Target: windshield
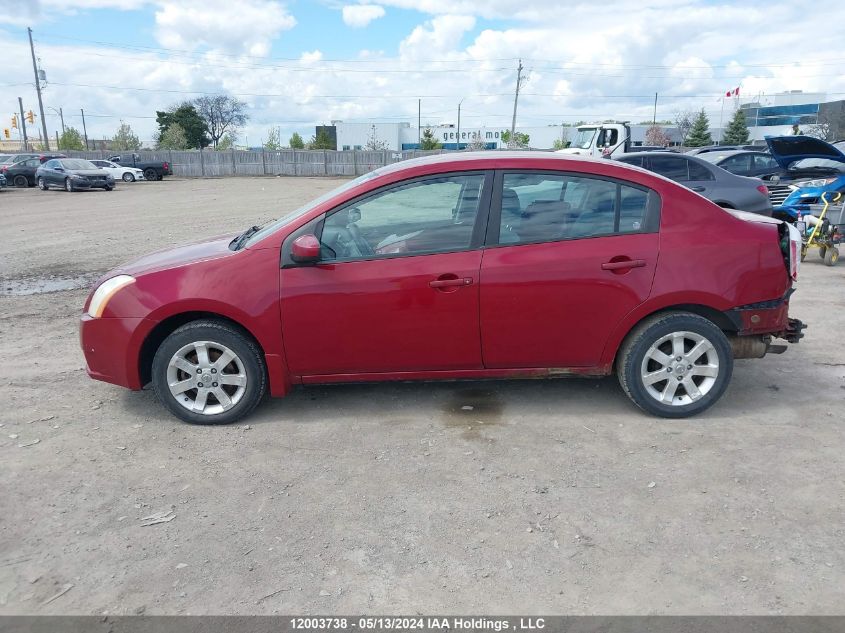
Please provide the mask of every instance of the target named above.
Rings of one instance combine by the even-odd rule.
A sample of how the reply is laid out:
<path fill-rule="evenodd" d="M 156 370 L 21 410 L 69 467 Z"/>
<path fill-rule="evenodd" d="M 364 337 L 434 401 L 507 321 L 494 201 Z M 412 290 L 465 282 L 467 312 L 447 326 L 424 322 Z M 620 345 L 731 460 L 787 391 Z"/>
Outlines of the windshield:
<path fill-rule="evenodd" d="M 583 128 L 579 129 L 575 137 L 572 141 L 570 145 L 571 148 L 589 149 L 591 147 L 593 139 L 598 128 Z"/>
<path fill-rule="evenodd" d="M 277 230 L 309 212 L 310 211 L 330 199 L 361 184 L 377 177 L 385 171 L 385 168 L 380 168 L 358 177 L 345 183 L 334 189 L 329 191 L 300 207 L 289 214 L 271 222 L 262 227 L 259 231 L 252 235 L 243 247 L 247 247 L 263 239 Z"/>
<path fill-rule="evenodd" d="M 6 164 L 10 163 L 13 157 L 12 155 L 8 155 L 0 154 L 0 164 Z"/>
<path fill-rule="evenodd" d="M 62 166 L 67 169 L 78 170 L 95 170 L 99 168 L 95 165 L 89 161 L 81 159 L 66 159 L 62 161 Z"/>

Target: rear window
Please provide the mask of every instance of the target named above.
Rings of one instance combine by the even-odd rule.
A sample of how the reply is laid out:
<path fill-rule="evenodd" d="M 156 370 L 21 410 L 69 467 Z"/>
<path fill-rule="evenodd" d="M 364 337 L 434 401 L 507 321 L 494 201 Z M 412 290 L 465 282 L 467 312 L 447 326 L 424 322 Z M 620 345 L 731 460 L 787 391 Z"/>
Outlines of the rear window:
<path fill-rule="evenodd" d="M 687 161 L 689 169 L 689 180 L 692 181 L 714 180 L 714 177 L 708 168 L 692 160 Z"/>
<path fill-rule="evenodd" d="M 689 173 L 687 166 L 688 161 L 680 157 L 656 156 L 649 157 L 651 170 L 667 178 L 677 181 L 688 181 Z"/>

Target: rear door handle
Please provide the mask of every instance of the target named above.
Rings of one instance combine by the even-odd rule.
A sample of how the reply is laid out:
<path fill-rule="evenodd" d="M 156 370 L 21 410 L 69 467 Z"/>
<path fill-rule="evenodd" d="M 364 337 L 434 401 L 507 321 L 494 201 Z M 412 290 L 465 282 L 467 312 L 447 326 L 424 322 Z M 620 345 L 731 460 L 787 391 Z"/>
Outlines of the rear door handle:
<path fill-rule="evenodd" d="M 690 187 L 691 190 L 695 192 L 701 192 L 705 191 L 705 187 L 701 186 L 693 186 L 695 187 Z"/>
<path fill-rule="evenodd" d="M 611 270 L 609 271 L 643 267 L 647 266 L 645 260 L 633 260 L 625 259 L 627 260 L 606 262 L 601 265 L 602 270 Z"/>
<path fill-rule="evenodd" d="M 429 286 L 433 288 L 456 287 L 460 287 L 470 285 L 474 282 L 472 278 L 464 277 L 466 278 L 440 278 L 429 282 Z"/>

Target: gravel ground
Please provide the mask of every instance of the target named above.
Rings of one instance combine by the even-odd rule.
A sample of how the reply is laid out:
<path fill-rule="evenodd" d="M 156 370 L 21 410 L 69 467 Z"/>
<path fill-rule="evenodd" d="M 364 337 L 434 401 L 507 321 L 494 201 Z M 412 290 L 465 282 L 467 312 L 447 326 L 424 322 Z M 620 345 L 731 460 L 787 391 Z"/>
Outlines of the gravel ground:
<path fill-rule="evenodd" d="M 791 312 L 811 324 L 806 339 L 783 355 L 737 363 L 731 388 L 717 406 L 692 421 L 667 421 L 647 417 L 630 404 L 613 379 L 337 386 L 300 389 L 284 400 L 267 401 L 245 424 L 218 428 L 187 426 L 166 414 L 149 391 L 134 393 L 86 378 L 77 338 L 77 318 L 91 277 L 144 252 L 252 225 L 283 213 L 341 182 L 333 179 L 241 179 L 123 183 L 113 192 L 76 193 L 9 190 L 0 193 L 0 383 L 4 400 L 0 419 L 0 614 L 500 613 L 640 614 L 845 614 L 845 350 L 845 266 L 827 269 L 813 252 L 804 265 Z M 144 526 L 154 514 L 173 520 Z"/>

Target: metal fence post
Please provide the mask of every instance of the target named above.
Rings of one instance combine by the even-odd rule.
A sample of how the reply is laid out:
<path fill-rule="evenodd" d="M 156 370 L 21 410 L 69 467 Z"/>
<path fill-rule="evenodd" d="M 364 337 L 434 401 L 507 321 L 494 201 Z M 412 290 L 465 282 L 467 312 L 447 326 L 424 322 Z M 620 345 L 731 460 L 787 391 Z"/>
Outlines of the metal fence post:
<path fill-rule="evenodd" d="M 323 149 L 323 160 L 324 172 L 324 176 L 328 176 L 327 159 L 327 150 Z"/>
<path fill-rule="evenodd" d="M 266 175 L 266 166 L 265 151 L 263 143 L 261 148 L 262 170 L 262 175 Z"/>
<path fill-rule="evenodd" d="M 383 152 L 383 165 L 381 166 L 387 166 L 388 164 L 388 152 L 389 151 L 385 150 Z"/>
<path fill-rule="evenodd" d="M 292 150 L 293 154 L 293 168 L 294 176 L 298 175 L 297 170 L 297 150 L 293 149 L 295 150 Z"/>
<path fill-rule="evenodd" d="M 358 175 L 357 170 L 357 150 L 352 149 L 352 160 L 353 172 L 353 176 L 357 176 Z"/>
<path fill-rule="evenodd" d="M 201 146 L 200 150 L 200 154 L 201 172 L 201 176 L 204 177 L 205 175 L 204 157 L 203 153 L 203 149 Z"/>

